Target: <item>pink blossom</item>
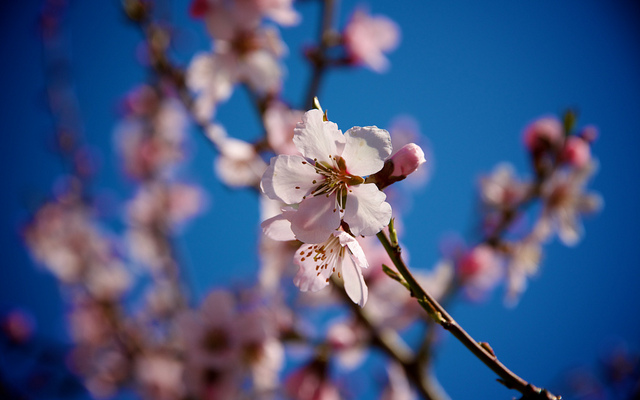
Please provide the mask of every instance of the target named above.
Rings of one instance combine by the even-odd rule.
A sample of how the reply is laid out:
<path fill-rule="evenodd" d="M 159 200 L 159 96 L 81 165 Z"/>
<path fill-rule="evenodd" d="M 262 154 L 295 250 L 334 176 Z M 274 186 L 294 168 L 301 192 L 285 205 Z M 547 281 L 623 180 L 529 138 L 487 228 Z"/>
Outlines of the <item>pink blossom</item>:
<path fill-rule="evenodd" d="M 498 258 L 494 250 L 487 245 L 482 244 L 465 251 L 456 261 L 456 272 L 468 296 L 474 300 L 479 300 L 487 293 L 494 288 L 503 276 L 503 271 Z"/>
<path fill-rule="evenodd" d="M 285 381 L 284 388 L 288 396 L 295 400 L 340 400 L 340 396 L 338 390 L 327 376 L 325 369 L 327 368 L 326 363 L 319 360 L 316 360 L 298 370 L 293 372 Z"/>
<path fill-rule="evenodd" d="M 387 131 L 374 127 L 353 127 L 343 135 L 335 123 L 323 120 L 323 113 L 317 109 L 305 113 L 302 121 L 295 129 L 294 142 L 302 155 L 280 155 L 273 158 L 261 181 L 261 189 L 270 198 L 280 200 L 287 204 L 300 203 L 296 213 L 290 215 L 291 228 L 297 239 L 307 243 L 320 243 L 339 228 L 342 220 L 349 224 L 350 229 L 354 235 L 374 235 L 387 225 L 391 216 L 391 206 L 385 202 L 386 196 L 372 183 L 366 183 L 363 177 L 375 173 L 383 167 L 384 161 L 391 153 L 390 137 Z"/>
<path fill-rule="evenodd" d="M 267 133 L 267 139 L 269 144 L 276 154 L 299 154 L 299 153 L 293 141 L 294 131 L 297 125 L 302 119 L 304 112 L 297 110 L 293 110 L 281 102 L 272 102 L 269 106 L 264 115 L 264 122 Z"/>
<path fill-rule="evenodd" d="M 561 159 L 571 165 L 577 168 L 583 168 L 587 166 L 591 159 L 591 153 L 589 144 L 582 138 L 577 136 L 569 136 L 566 141 L 561 153 Z"/>
<path fill-rule="evenodd" d="M 424 153 L 420 147 L 412 142 L 404 146 L 393 155 L 390 159 L 393 163 L 394 169 L 391 177 L 407 177 L 418 169 L 425 161 Z"/>
<path fill-rule="evenodd" d="M 388 61 L 383 53 L 394 50 L 398 45 L 400 37 L 400 31 L 397 25 L 385 16 L 370 16 L 364 9 L 357 9 L 353 14 L 345 29 L 343 34 L 346 50 L 355 62 L 363 64 L 377 72 L 384 72 L 388 67 Z"/>
<path fill-rule="evenodd" d="M 535 153 L 543 152 L 547 149 L 558 149 L 562 143 L 564 132 L 562 124 L 556 117 L 545 117 L 537 120 L 527 126 L 524 131 L 523 138 L 525 145 L 530 152 Z"/>
<path fill-rule="evenodd" d="M 542 195 L 544 206 L 541 215 L 534 228 L 534 233 L 539 240 L 545 240 L 556 232 L 563 243 L 569 246 L 575 245 L 581 238 L 583 230 L 579 215 L 597 212 L 602 206 L 602 200 L 599 195 L 592 193 L 585 193 L 584 187 L 588 179 L 595 169 L 593 162 L 581 169 L 568 171 L 558 171 L 546 182 L 542 189 Z"/>
<path fill-rule="evenodd" d="M 237 139 L 228 137 L 217 142 L 221 155 L 215 160 L 215 172 L 222 182 L 232 187 L 257 186 L 263 174 L 267 168 L 266 164 L 255 150 L 254 146 L 244 141 Z"/>
<path fill-rule="evenodd" d="M 528 185 L 518 180 L 515 176 L 513 167 L 509 164 L 501 164 L 496 166 L 492 174 L 480 178 L 480 195 L 485 204 L 498 209 L 509 209 L 516 205 L 524 199 L 529 189 Z"/>

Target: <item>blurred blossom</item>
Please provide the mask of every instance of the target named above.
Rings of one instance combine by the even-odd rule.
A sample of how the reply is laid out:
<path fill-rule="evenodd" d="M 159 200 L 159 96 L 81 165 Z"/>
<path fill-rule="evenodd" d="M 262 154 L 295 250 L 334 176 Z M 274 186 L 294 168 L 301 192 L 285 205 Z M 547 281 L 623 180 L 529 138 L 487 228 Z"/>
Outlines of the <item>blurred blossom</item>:
<path fill-rule="evenodd" d="M 201 190 L 196 186 L 180 183 L 149 183 L 141 187 L 133 200 L 131 200 L 127 206 L 127 210 L 128 218 L 131 224 L 138 227 L 145 226 L 151 227 L 158 226 L 162 229 L 166 225 L 173 226 L 182 223 L 198 214 L 202 208 L 203 200 L 203 195 Z"/>
<path fill-rule="evenodd" d="M 364 9 L 359 8 L 352 15 L 344 30 L 343 37 L 346 50 L 349 55 L 356 64 L 363 64 L 377 72 L 383 72 L 388 69 L 389 63 L 384 53 L 389 52 L 395 49 L 399 43 L 400 39 L 400 30 L 396 23 L 384 16 L 371 16 Z"/>
<path fill-rule="evenodd" d="M 267 139 L 270 146 L 276 154 L 299 154 L 299 153 L 293 141 L 294 131 L 297 124 L 302 121 L 303 112 L 299 110 L 293 110 L 281 102 L 271 102 L 264 114 L 264 122 L 267 133 Z"/>
<path fill-rule="evenodd" d="M 537 273 L 538 271 L 542 255 L 542 248 L 539 242 L 534 238 L 527 238 L 519 242 L 511 243 L 508 254 L 506 268 L 506 279 L 507 291 L 505 301 L 507 305 L 516 306 L 520 296 L 525 290 L 527 286 L 527 279 Z"/>
<path fill-rule="evenodd" d="M 176 357 L 160 352 L 152 352 L 143 354 L 136 358 L 135 375 L 144 399 L 165 400 L 180 400 L 184 398 L 186 391 L 183 379 L 184 369 L 183 365 Z"/>
<path fill-rule="evenodd" d="M 284 26 L 289 26 L 298 24 L 300 20 L 300 16 L 292 7 L 293 0 L 241 0 L 236 2 L 221 0 L 192 0 L 190 7 L 190 13 L 192 17 L 210 19 L 216 20 L 216 14 L 220 14 L 229 13 L 237 18 L 245 18 L 245 26 L 249 28 L 258 23 L 259 17 L 266 17 Z"/>
<path fill-rule="evenodd" d="M 577 136 L 569 136 L 566 140 L 560 156 L 561 160 L 577 168 L 583 168 L 587 167 L 591 160 L 591 152 L 589 143 L 582 138 Z"/>
<path fill-rule="evenodd" d="M 327 340 L 334 352 L 334 356 L 343 369 L 352 370 L 361 365 L 364 360 L 368 350 L 369 340 L 370 333 L 361 324 L 351 320 L 335 322 L 330 326 L 327 335 Z"/>
<path fill-rule="evenodd" d="M 495 252 L 490 246 L 480 244 L 464 252 L 457 261 L 456 266 L 456 272 L 460 281 L 464 288 L 466 294 L 473 300 L 479 300 L 483 297 L 495 287 L 503 277 L 503 271 L 498 258 Z"/>
<path fill-rule="evenodd" d="M 203 302 L 199 311 L 186 311 L 179 317 L 178 324 L 183 342 L 186 348 L 186 359 L 188 382 L 193 395 L 205 398 L 236 398 L 239 387 L 234 387 L 247 373 L 251 376 L 256 390 L 271 390 L 276 386 L 279 371 L 283 361 L 283 351 L 281 345 L 277 340 L 277 328 L 275 315 L 267 308 L 257 305 L 238 305 L 230 292 L 220 290 L 211 292 Z M 221 397 L 207 397 L 216 392 Z"/>
<path fill-rule="evenodd" d="M 36 326 L 36 322 L 32 314 L 20 309 L 13 309 L 1 317 L 0 322 L 0 328 L 9 340 L 15 343 L 24 343 L 31 339 L 34 333 Z"/>
<path fill-rule="evenodd" d="M 286 394 L 294 400 L 341 400 L 337 387 L 333 383 L 328 375 L 327 366 L 326 362 L 319 360 L 315 360 L 289 375 L 285 382 L 284 387 Z"/>
<path fill-rule="evenodd" d="M 247 1 L 225 2 L 208 8 L 205 18 L 209 31 L 214 40 L 213 53 L 199 53 L 194 56 L 187 70 L 186 81 L 187 85 L 196 95 L 194 107 L 197 119 L 201 122 L 209 120 L 214 116 L 216 106 L 230 97 L 236 83 L 246 83 L 254 91 L 261 95 L 276 94 L 280 91 L 283 72 L 278 60 L 286 53 L 286 48 L 275 28 L 259 27 L 260 13 L 255 4 Z"/>
<path fill-rule="evenodd" d="M 150 115 L 146 113 L 152 111 L 151 106 L 136 106 L 143 109 L 144 113 L 133 113 L 129 115 L 118 124 L 114 134 L 116 145 L 123 159 L 125 172 L 133 178 L 142 180 L 165 171 L 169 167 L 184 158 L 183 146 L 187 121 L 184 109 L 176 99 L 166 99 L 160 103 L 156 111 Z"/>
<path fill-rule="evenodd" d="M 563 243 L 569 246 L 577 244 L 583 234 L 583 229 L 580 219 L 580 215 L 596 212 L 602 207 L 602 200 L 599 195 L 592 193 L 585 193 L 585 186 L 588 180 L 595 170 L 595 165 L 593 162 L 581 170 L 558 171 L 544 184 L 542 189 L 543 209 L 541 215 L 534 228 L 534 232 L 540 240 L 548 239 L 555 231 Z"/>
<path fill-rule="evenodd" d="M 564 139 L 564 131 L 561 121 L 554 117 L 543 117 L 533 122 L 526 127 L 524 131 L 523 138 L 526 147 L 531 153 L 536 154 L 547 151 L 551 149 L 558 149 L 561 145 Z"/>
<path fill-rule="evenodd" d="M 227 185 L 233 187 L 257 186 L 267 166 L 255 149 L 253 145 L 239 139 L 228 137 L 217 142 L 220 151 L 220 155 L 215 162 L 215 171 L 218 177 L 223 182 Z"/>
<path fill-rule="evenodd" d="M 499 164 L 490 176 L 484 176 L 480 178 L 480 194 L 484 203 L 489 206 L 499 210 L 511 210 L 526 198 L 530 185 L 517 179 L 512 165 L 506 164 Z"/>
<path fill-rule="evenodd" d="M 96 295 L 103 295 L 111 298 L 120 296 L 128 286 L 128 275 L 123 265 L 115 252 L 113 243 L 98 228 L 90 218 L 86 209 L 72 200 L 67 203 L 64 199 L 63 202 L 55 201 L 47 203 L 38 210 L 24 232 L 26 242 L 35 259 L 52 272 L 57 278 L 66 283 L 76 283 L 84 276 L 94 277 L 100 275 L 106 281 L 98 282 L 94 280 L 89 290 L 96 289 Z"/>

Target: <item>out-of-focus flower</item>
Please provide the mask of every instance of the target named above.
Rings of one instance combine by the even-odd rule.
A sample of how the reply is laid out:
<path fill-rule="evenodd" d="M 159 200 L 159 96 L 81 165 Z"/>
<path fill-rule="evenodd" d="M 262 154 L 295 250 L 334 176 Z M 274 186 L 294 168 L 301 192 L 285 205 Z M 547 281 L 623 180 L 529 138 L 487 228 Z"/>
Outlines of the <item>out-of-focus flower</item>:
<path fill-rule="evenodd" d="M 269 310 L 258 305 L 238 305 L 229 292 L 219 290 L 211 292 L 204 301 L 199 311 L 186 311 L 178 318 L 178 325 L 186 350 L 187 382 L 193 395 L 205 398 L 213 398 L 232 399 L 237 397 L 243 377 L 248 373 L 252 376 L 254 387 L 258 390 L 272 390 L 277 384 L 277 377 L 283 361 L 283 350 L 277 338 L 276 318 Z M 211 397 L 214 393 L 219 397 Z"/>
<path fill-rule="evenodd" d="M 363 177 L 379 171 L 384 166 L 384 160 L 391 154 L 391 144 L 388 132 L 376 127 L 353 127 L 343 135 L 335 123 L 323 120 L 323 113 L 317 109 L 304 113 L 303 120 L 295 129 L 294 142 L 302 155 L 280 155 L 273 158 L 261 181 L 261 188 L 268 197 L 280 200 L 287 204 L 300 203 L 298 209 L 290 218 L 291 228 L 297 239 L 307 243 L 321 243 L 340 226 L 342 219 L 348 224 L 353 235 L 374 235 L 387 225 L 391 216 L 391 206 L 385 201 L 386 195 L 373 184 L 366 184 Z"/>
<path fill-rule="evenodd" d="M 276 154 L 300 154 L 293 141 L 294 131 L 298 122 L 302 121 L 303 112 L 298 110 L 293 110 L 281 102 L 272 102 L 269 106 L 264 115 L 264 122 L 267 133 L 267 139 L 269 144 Z"/>
<path fill-rule="evenodd" d="M 215 170 L 218 177 L 226 184 L 232 187 L 236 187 L 257 186 L 261 178 L 267 167 L 265 163 L 252 145 L 241 140 L 228 137 L 217 143 L 220 151 L 220 155 L 215 162 Z"/>
<path fill-rule="evenodd" d="M 602 200 L 599 195 L 592 193 L 585 193 L 584 187 L 588 179 L 593 173 L 596 166 L 592 163 L 582 169 L 567 171 L 559 171 L 552 176 L 542 188 L 542 197 L 544 204 L 540 218 L 534 228 L 534 233 L 541 240 L 548 239 L 555 231 L 563 243 L 569 246 L 576 245 L 582 235 L 583 228 L 579 218 L 580 214 L 588 214 L 598 211 L 602 206 Z"/>
<path fill-rule="evenodd" d="M 151 183 L 141 187 L 134 199 L 130 201 L 127 208 L 128 216 L 130 223 L 135 226 L 157 227 L 174 226 L 184 222 L 201 211 L 203 200 L 203 195 L 201 190 L 197 187 L 192 185 L 180 183 L 168 183 L 164 184 L 156 183 Z"/>
<path fill-rule="evenodd" d="M 168 354 L 160 352 L 148 352 L 136 358 L 135 373 L 137 381 L 143 394 L 144 398 L 162 400 L 179 400 L 183 398 L 186 393 L 183 379 L 184 369 L 183 364 L 177 359 Z"/>
<path fill-rule="evenodd" d="M 0 322 L 0 328 L 9 340 L 15 343 L 25 343 L 33 336 L 35 329 L 35 320 L 31 314 L 20 309 L 13 309 L 1 317 Z"/>
<path fill-rule="evenodd" d="M 208 14 L 207 24 L 215 40 L 213 53 L 200 53 L 195 55 L 188 68 L 186 79 L 187 86 L 196 93 L 195 110 L 196 117 L 202 122 L 213 118 L 216 105 L 230 98 L 236 83 L 243 82 L 260 95 L 275 94 L 280 91 L 282 70 L 278 60 L 286 51 L 276 29 L 259 28 L 253 24 L 247 27 L 247 15 L 242 11 L 238 17 L 236 7 L 240 7 L 240 2 L 233 2 L 233 10 L 229 11 L 225 8 L 214 8 L 215 12 Z"/>
<path fill-rule="evenodd" d="M 288 396 L 295 400 L 340 400 L 340 396 L 337 388 L 327 375 L 327 365 L 325 361 L 319 360 L 315 360 L 298 370 L 293 372 L 285 381 L 284 388 Z"/>
<path fill-rule="evenodd" d="M 503 276 L 503 271 L 499 263 L 497 256 L 492 248 L 486 245 L 478 245 L 463 253 L 456 263 L 456 272 L 460 281 L 468 295 L 473 299 L 479 299 L 486 293 L 495 287 Z"/>
<path fill-rule="evenodd" d="M 527 238 L 521 241 L 511 244 L 507 259 L 506 270 L 506 277 L 507 291 L 505 300 L 507 305 L 514 306 L 517 302 L 527 286 L 527 279 L 537 273 L 539 268 L 542 251 L 540 243 L 534 238 Z"/>
<path fill-rule="evenodd" d="M 525 128 L 523 136 L 524 144 L 531 153 L 536 154 L 544 152 L 553 149 L 557 149 L 562 145 L 564 133 L 562 124 L 556 117 L 543 117 L 531 123 Z"/>
<path fill-rule="evenodd" d="M 587 167 L 591 160 L 591 152 L 589 144 L 583 138 L 576 136 L 569 136 L 566 140 L 561 153 L 561 160 L 577 168 L 582 168 Z"/>
<path fill-rule="evenodd" d="M 141 103 L 132 107 L 135 111 L 118 124 L 115 131 L 116 146 L 123 158 L 125 172 L 133 178 L 141 180 L 147 179 L 154 175 L 165 172 L 169 167 L 183 158 L 183 151 L 184 133 L 187 125 L 187 121 L 184 109 L 175 99 L 166 99 L 156 106 Z"/>
<path fill-rule="evenodd" d="M 530 186 L 525 183 L 518 180 L 515 176 L 513 167 L 509 164 L 499 164 L 494 170 L 492 174 L 488 176 L 481 177 L 479 182 L 480 186 L 480 194 L 484 203 L 492 207 L 500 210 L 507 209 L 511 209 L 523 200 Z"/>
<path fill-rule="evenodd" d="M 384 53 L 394 50 L 398 45 L 400 38 L 400 30 L 396 23 L 384 16 L 370 16 L 367 11 L 358 8 L 353 14 L 344 31 L 343 38 L 346 50 L 355 63 L 359 64 L 363 64 L 377 72 L 383 72 L 388 69 L 389 63 Z"/>
<path fill-rule="evenodd" d="M 192 17 L 197 18 L 203 17 L 215 19 L 215 13 L 222 14 L 236 8 L 233 13 L 237 13 L 240 18 L 244 12 L 247 26 L 257 23 L 259 18 L 264 16 L 283 26 L 290 26 L 298 24 L 300 20 L 300 16 L 292 7 L 293 0 L 245 0 L 234 2 L 239 4 L 227 5 L 224 1 L 216 0 L 192 0 L 190 7 L 190 13 Z"/>

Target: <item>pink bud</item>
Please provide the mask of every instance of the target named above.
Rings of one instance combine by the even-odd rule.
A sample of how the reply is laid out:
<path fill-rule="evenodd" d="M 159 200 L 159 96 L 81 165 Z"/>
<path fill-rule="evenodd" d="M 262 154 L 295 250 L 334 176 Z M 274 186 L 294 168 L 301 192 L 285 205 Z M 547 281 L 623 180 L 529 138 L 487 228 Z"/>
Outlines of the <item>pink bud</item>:
<path fill-rule="evenodd" d="M 551 117 L 547 117 L 538 119 L 526 127 L 524 133 L 523 138 L 525 145 L 530 151 L 535 153 L 546 150 L 550 147 L 557 147 L 561 143 L 563 136 L 563 128 L 561 123 L 557 118 Z"/>
<path fill-rule="evenodd" d="M 496 261 L 494 252 L 488 245 L 479 245 L 464 254 L 459 260 L 457 265 L 460 278 L 464 281 L 475 277 L 480 274 L 482 274 L 489 270 L 491 270 Z"/>
<path fill-rule="evenodd" d="M 589 162 L 591 158 L 590 148 L 588 144 L 583 138 L 572 136 L 566 140 L 561 156 L 562 160 L 578 168 L 585 167 Z"/>
<path fill-rule="evenodd" d="M 391 158 L 394 167 L 392 175 L 394 177 L 405 177 L 416 171 L 418 167 L 426 161 L 423 150 L 417 145 L 413 143 L 409 143 L 404 146 L 394 154 Z"/>

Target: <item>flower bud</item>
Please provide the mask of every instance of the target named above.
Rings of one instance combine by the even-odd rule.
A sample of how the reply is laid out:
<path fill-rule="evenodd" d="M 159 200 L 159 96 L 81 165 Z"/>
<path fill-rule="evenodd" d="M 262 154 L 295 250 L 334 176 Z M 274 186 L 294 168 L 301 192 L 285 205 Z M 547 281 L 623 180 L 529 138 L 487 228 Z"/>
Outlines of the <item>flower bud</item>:
<path fill-rule="evenodd" d="M 566 141 L 561 154 L 562 160 L 567 163 L 578 168 L 582 168 L 589 164 L 591 157 L 590 147 L 587 142 L 582 138 L 575 136 L 570 136 Z"/>
<path fill-rule="evenodd" d="M 525 128 L 523 138 L 525 145 L 530 152 L 535 153 L 540 153 L 552 148 L 558 148 L 563 138 L 563 127 L 560 121 L 553 117 L 547 117 L 536 120 Z"/>
<path fill-rule="evenodd" d="M 393 162 L 393 171 L 391 176 L 404 178 L 417 170 L 419 166 L 426 161 L 423 150 L 417 145 L 413 143 L 409 143 L 404 146 L 391 157 L 391 161 Z"/>

